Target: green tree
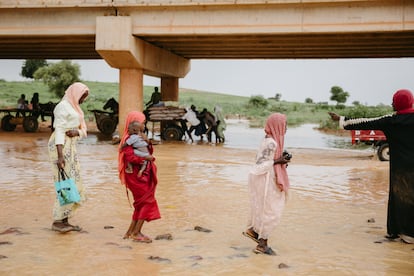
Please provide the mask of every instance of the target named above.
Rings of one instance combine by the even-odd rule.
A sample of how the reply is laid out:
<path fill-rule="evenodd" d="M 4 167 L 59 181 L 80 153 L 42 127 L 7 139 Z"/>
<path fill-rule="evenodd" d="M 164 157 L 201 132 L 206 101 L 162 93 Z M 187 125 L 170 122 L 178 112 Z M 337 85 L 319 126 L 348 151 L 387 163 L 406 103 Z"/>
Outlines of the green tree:
<path fill-rule="evenodd" d="M 49 64 L 49 66 L 40 68 L 35 72 L 34 77 L 37 80 L 42 80 L 49 87 L 49 91 L 54 93 L 56 96 L 61 97 L 64 95 L 64 92 L 72 83 L 80 81 L 80 66 L 77 64 L 72 64 L 72 61 L 65 60 L 60 62 L 52 64 Z"/>
<path fill-rule="evenodd" d="M 332 95 L 331 94 L 330 100 L 338 102 L 337 103 L 337 105 L 342 104 L 344 104 L 349 96 L 349 93 L 343 90 L 341 87 L 337 86 L 333 86 L 330 91 Z"/>
<path fill-rule="evenodd" d="M 310 98 L 306 98 L 305 100 L 305 104 L 306 103 L 312 104 L 313 102 L 314 101 Z"/>
<path fill-rule="evenodd" d="M 24 64 L 23 64 L 21 72 L 21 76 L 32 79 L 34 78 L 34 73 L 40 68 L 44 67 L 48 65 L 45 59 L 27 59 L 29 60 L 25 60 Z"/>
<path fill-rule="evenodd" d="M 251 96 L 248 103 L 250 106 L 257 107 L 267 107 L 268 105 L 268 101 L 261 95 L 257 95 L 255 96 Z"/>

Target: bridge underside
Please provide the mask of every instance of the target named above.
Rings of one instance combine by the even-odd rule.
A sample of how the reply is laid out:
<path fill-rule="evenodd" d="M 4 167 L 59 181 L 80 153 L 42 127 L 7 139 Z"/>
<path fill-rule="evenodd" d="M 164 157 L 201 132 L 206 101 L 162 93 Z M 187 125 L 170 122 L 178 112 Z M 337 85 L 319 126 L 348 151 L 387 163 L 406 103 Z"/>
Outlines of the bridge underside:
<path fill-rule="evenodd" d="M 179 56 L 189 59 L 302 59 L 329 58 L 381 58 L 404 57 L 414 57 L 414 31 L 402 31 L 398 32 L 380 32 L 289 34 L 233 35 L 146 35 L 137 37 L 153 45 L 171 52 Z M 102 59 L 95 49 L 95 35 L 61 36 L 38 36 L 34 37 L 16 36 L 0 36 L 0 59 L 42 59 L 46 57 L 50 59 Z"/>

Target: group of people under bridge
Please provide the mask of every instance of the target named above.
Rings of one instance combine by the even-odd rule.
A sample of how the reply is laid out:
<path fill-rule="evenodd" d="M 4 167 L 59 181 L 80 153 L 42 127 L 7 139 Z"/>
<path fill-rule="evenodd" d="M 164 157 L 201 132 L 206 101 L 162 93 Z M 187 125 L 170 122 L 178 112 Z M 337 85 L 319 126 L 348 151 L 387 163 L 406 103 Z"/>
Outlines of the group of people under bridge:
<path fill-rule="evenodd" d="M 195 135 L 199 137 L 202 142 L 203 138 L 203 135 L 206 135 L 208 142 L 212 143 L 212 133 L 216 134 L 215 135 L 215 143 L 224 143 L 225 139 L 224 135 L 224 131 L 226 128 L 226 123 L 223 116 L 221 106 L 214 106 L 214 114 L 209 111 L 205 108 L 200 112 L 197 110 L 195 105 L 191 105 L 191 107 L 185 109 L 186 112 L 181 119 L 180 124 L 184 134 L 184 137 L 190 139 L 193 143 L 194 141 L 192 134 L 193 130 Z M 150 100 L 146 104 L 147 109 L 153 106 L 162 106 L 163 102 L 161 100 L 161 94 L 158 90 L 158 87 L 155 87 Z M 148 113 L 144 111 L 145 112 L 147 117 Z"/>

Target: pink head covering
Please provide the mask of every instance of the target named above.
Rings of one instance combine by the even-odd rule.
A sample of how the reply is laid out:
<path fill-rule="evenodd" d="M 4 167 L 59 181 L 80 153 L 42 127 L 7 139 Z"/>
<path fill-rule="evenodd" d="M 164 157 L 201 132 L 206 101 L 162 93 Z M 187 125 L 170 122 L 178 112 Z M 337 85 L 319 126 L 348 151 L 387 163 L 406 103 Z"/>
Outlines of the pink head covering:
<path fill-rule="evenodd" d="M 414 103 L 414 99 L 412 94 L 410 90 L 405 89 L 401 89 L 396 92 L 393 96 L 393 106 L 395 111 L 399 114 L 414 113 L 413 105 Z"/>
<path fill-rule="evenodd" d="M 132 111 L 128 113 L 125 123 L 124 133 L 123 134 L 120 142 L 119 149 L 120 149 L 118 157 L 118 165 L 119 177 L 121 181 L 122 184 L 125 184 L 125 173 L 124 154 L 122 150 L 121 152 L 121 147 L 125 142 L 129 135 L 128 134 L 128 127 L 131 122 L 136 121 L 140 123 L 144 123 L 146 119 L 144 113 L 136 111 Z"/>
<path fill-rule="evenodd" d="M 89 93 L 89 89 L 85 84 L 78 82 L 74 83 L 68 87 L 63 98 L 61 99 L 64 99 L 70 103 L 75 110 L 79 115 L 80 123 L 80 129 L 84 132 L 85 136 L 87 132 L 87 128 L 86 123 L 84 119 L 84 113 L 81 108 L 79 102 L 81 98 L 85 93 Z"/>
<path fill-rule="evenodd" d="M 286 115 L 279 113 L 272 113 L 268 118 L 265 125 L 265 132 L 273 138 L 277 142 L 277 147 L 275 152 L 274 159 L 280 158 L 283 152 L 284 146 L 284 136 L 286 132 L 286 128 L 287 124 Z M 275 164 L 274 168 L 276 175 L 276 183 L 283 186 L 283 190 L 287 192 L 290 186 L 286 168 L 286 164 Z"/>

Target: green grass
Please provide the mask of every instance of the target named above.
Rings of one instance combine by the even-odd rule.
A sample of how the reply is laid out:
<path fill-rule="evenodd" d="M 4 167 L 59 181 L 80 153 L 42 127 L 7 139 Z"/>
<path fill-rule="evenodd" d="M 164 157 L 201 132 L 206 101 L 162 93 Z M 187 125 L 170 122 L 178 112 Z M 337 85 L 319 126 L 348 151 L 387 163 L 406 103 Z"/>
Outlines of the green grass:
<path fill-rule="evenodd" d="M 369 107 L 365 106 L 353 107 L 343 107 L 339 108 L 335 105 L 277 101 L 273 99 L 264 99 L 266 105 L 262 106 L 254 106 L 249 102 L 253 97 L 236 96 L 189 89 L 180 89 L 179 94 L 179 102 L 180 106 L 189 106 L 193 104 L 201 111 L 204 108 L 212 112 L 217 104 L 222 108 L 224 114 L 227 118 L 234 117 L 240 117 L 249 119 L 252 127 L 262 127 L 267 117 L 274 112 L 278 112 L 286 114 L 288 119 L 288 125 L 293 126 L 308 123 L 318 124 L 323 128 L 336 128 L 337 124 L 332 122 L 327 112 L 330 111 L 343 115 L 354 117 L 358 116 L 371 117 L 387 114 L 392 112 L 391 106 L 383 106 Z M 16 108 L 17 101 L 21 94 L 25 94 L 29 103 L 34 92 L 39 92 L 40 103 L 53 102 L 57 102 L 61 99 L 48 91 L 48 87 L 42 82 L 38 81 L 30 81 L 8 82 L 0 79 L 0 108 Z M 90 82 L 86 81 L 84 82 L 90 89 L 90 95 L 87 101 L 82 106 L 86 116 L 92 118 L 93 114 L 89 110 L 97 109 L 102 110 L 103 106 L 108 99 L 112 97 L 118 99 L 119 88 L 118 83 Z M 149 100 L 154 89 L 154 86 L 144 86 L 144 103 Z"/>

